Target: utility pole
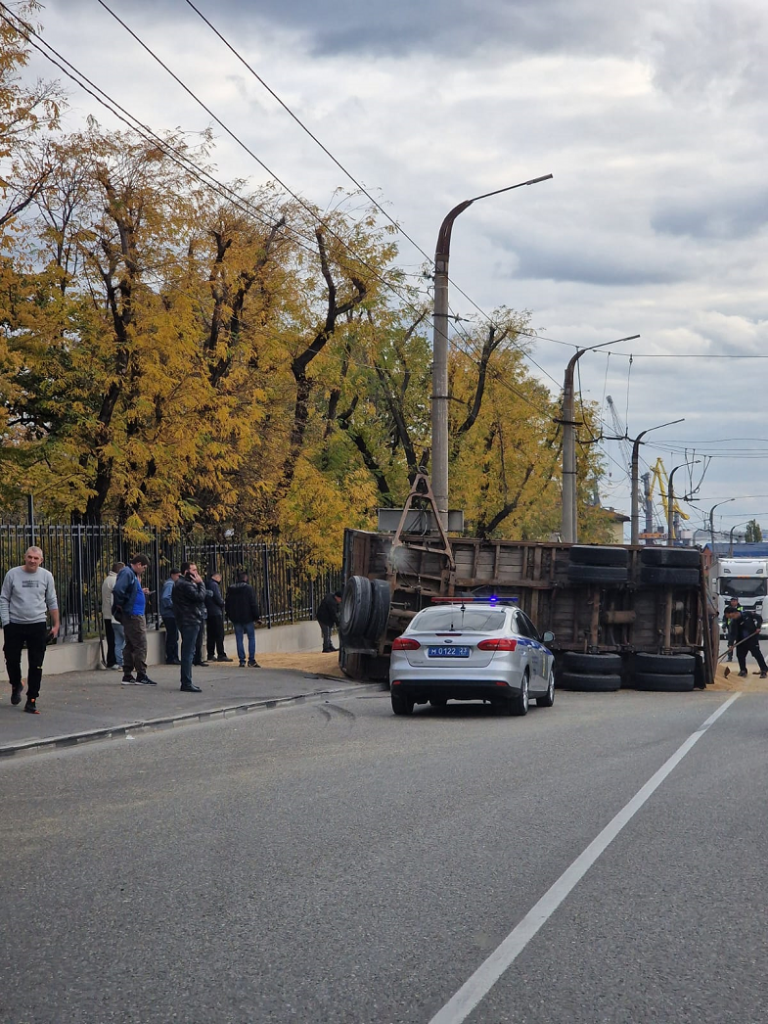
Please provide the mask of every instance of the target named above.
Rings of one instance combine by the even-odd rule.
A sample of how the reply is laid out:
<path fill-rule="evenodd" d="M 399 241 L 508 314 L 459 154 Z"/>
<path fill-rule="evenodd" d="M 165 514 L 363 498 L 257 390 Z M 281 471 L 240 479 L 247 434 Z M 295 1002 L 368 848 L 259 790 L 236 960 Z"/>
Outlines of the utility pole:
<path fill-rule="evenodd" d="M 684 418 L 646 429 L 639 434 L 632 442 L 631 477 L 631 545 L 639 545 L 639 522 L 640 512 L 639 489 L 639 449 L 643 437 L 649 432 L 682 422 Z"/>
<path fill-rule="evenodd" d="M 433 319 L 432 408 L 431 422 L 432 428 L 432 463 L 431 482 L 436 504 L 443 528 L 447 530 L 449 492 L 448 485 L 448 323 L 449 306 L 448 295 L 450 246 L 453 223 L 460 214 L 476 201 L 508 191 L 553 178 L 552 173 L 490 192 L 462 202 L 452 209 L 443 220 L 438 237 L 435 255 Z"/>
<path fill-rule="evenodd" d="M 584 353 L 626 341 L 638 339 L 641 335 L 635 335 L 578 349 L 568 363 L 565 371 L 563 391 L 562 411 L 560 422 L 563 428 L 562 485 L 562 515 L 561 538 L 566 543 L 576 543 L 578 539 L 577 512 L 576 424 L 575 415 L 574 371 L 576 364 Z"/>

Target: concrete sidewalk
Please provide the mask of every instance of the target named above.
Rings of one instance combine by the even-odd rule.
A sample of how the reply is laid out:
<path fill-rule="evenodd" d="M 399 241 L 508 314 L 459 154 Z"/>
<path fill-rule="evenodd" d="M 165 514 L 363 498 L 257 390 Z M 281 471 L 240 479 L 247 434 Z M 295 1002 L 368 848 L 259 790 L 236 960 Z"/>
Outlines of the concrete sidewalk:
<path fill-rule="evenodd" d="M 194 667 L 193 681 L 203 689 L 200 694 L 181 692 L 178 666 L 153 666 L 149 672 L 158 685 L 122 685 L 120 671 L 96 670 L 44 676 L 38 704 L 40 715 L 30 715 L 23 712 L 25 695 L 20 706 L 10 704 L 11 689 L 7 683 L 0 685 L 0 757 L 125 734 L 148 728 L 162 728 L 213 717 L 221 717 L 267 706 L 306 699 L 326 693 L 361 689 L 360 685 L 335 674 L 334 658 L 326 656 L 329 660 L 327 675 L 293 668 L 239 668 L 237 663 L 212 663 L 207 667 Z"/>

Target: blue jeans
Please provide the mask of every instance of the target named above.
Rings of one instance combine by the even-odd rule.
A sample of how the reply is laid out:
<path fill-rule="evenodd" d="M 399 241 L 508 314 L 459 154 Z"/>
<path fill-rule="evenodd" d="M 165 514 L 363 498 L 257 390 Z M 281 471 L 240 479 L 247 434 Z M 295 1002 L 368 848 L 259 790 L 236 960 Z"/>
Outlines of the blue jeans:
<path fill-rule="evenodd" d="M 197 639 L 202 624 L 197 622 L 180 625 L 179 632 L 181 639 L 181 686 L 187 686 L 192 685 L 192 667 L 194 659 Z"/>
<path fill-rule="evenodd" d="M 123 625 L 112 619 L 112 626 L 114 637 L 114 643 L 115 665 L 122 667 L 123 654 L 123 650 L 125 642 L 125 635 Z"/>
<path fill-rule="evenodd" d="M 255 637 L 255 629 L 253 621 L 246 623 L 234 623 L 237 651 L 240 664 L 245 663 L 244 633 L 247 633 L 248 641 L 248 660 L 251 662 L 255 661 L 256 646 Z"/>

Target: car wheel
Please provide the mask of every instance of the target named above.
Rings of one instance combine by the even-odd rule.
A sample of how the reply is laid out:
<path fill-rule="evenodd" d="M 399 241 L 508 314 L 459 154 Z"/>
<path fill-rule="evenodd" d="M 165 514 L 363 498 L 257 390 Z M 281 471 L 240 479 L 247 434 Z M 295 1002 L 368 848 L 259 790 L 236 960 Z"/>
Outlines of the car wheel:
<path fill-rule="evenodd" d="M 527 714 L 529 706 L 529 679 L 527 673 L 523 676 L 520 692 L 512 697 L 509 701 L 509 714 L 513 716 L 523 716 Z"/>
<path fill-rule="evenodd" d="M 399 693 L 391 692 L 391 701 L 392 709 L 395 715 L 411 715 L 413 712 L 415 701 L 411 698 Z"/>
<path fill-rule="evenodd" d="M 555 694 L 554 669 L 551 669 L 550 672 L 548 685 L 546 693 L 537 697 L 536 699 L 537 707 L 551 708 L 554 704 Z"/>

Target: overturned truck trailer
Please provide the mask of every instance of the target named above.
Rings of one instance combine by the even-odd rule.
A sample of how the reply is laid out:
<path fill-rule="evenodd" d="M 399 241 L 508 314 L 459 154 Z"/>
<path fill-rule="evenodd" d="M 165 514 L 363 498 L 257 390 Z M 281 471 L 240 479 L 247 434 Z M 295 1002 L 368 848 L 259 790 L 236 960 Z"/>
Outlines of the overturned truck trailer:
<path fill-rule="evenodd" d="M 708 567 L 699 549 L 588 545 L 450 538 L 440 529 L 407 533 L 405 511 L 395 534 L 346 530 L 344 551 L 345 587 L 341 613 L 340 665 L 346 674 L 355 679 L 387 681 L 390 646 L 415 614 L 437 597 L 470 595 L 515 598 L 540 631 L 552 630 L 558 686 L 580 690 L 612 690 L 624 686 L 653 690 L 684 690 L 714 682 L 719 624 L 707 588 Z"/>

